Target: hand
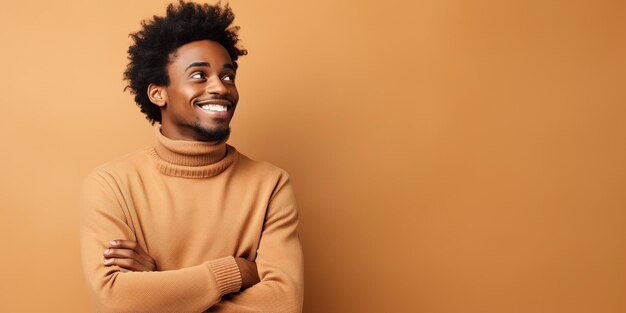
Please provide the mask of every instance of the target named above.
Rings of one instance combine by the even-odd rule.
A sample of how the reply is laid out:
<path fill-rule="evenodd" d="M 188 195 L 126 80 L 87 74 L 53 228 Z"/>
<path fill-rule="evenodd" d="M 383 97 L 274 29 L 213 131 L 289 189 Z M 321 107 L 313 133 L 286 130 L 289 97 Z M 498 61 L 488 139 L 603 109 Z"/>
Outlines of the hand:
<path fill-rule="evenodd" d="M 124 269 L 132 271 L 156 271 L 156 263 L 153 258 L 148 255 L 135 241 L 125 240 L 113 240 L 103 254 L 104 255 L 104 259 L 103 263 L 107 266 L 116 265 L 121 267 Z"/>
<path fill-rule="evenodd" d="M 239 268 L 240 272 L 242 276 L 242 289 L 244 289 L 252 286 L 260 281 L 258 274 L 257 267 L 256 263 L 248 260 L 244 258 L 236 257 L 235 260 Z"/>

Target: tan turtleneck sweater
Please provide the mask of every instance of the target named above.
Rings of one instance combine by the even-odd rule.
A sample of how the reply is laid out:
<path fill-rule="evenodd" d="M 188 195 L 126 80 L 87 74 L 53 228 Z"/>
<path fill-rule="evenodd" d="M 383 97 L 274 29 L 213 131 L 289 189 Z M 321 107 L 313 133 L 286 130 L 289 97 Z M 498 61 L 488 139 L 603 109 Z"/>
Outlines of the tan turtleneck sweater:
<path fill-rule="evenodd" d="M 162 135 L 159 124 L 155 124 L 156 146 L 135 152 L 95 168 L 84 180 L 81 198 L 80 238 L 83 269 L 89 290 L 98 312 L 166 312 L 171 313 L 206 312 L 301 312 L 303 299 L 303 256 L 297 228 L 298 216 L 292 187 L 287 172 L 269 163 L 251 160 L 224 142 L 203 142 L 172 140 Z M 157 262 L 157 270 L 152 272 L 135 272 L 103 264 L 103 253 L 109 242 L 115 239 L 135 240 Z M 233 257 L 242 257 L 256 262 L 261 282 L 240 292 L 241 275 Z"/>

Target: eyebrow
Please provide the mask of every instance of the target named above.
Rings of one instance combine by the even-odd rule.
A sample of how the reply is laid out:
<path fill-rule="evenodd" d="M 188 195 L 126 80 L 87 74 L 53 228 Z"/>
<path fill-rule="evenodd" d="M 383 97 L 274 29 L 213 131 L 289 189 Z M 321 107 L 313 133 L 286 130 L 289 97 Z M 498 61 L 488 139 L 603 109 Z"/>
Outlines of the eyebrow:
<path fill-rule="evenodd" d="M 193 67 L 210 67 L 210 64 L 207 62 L 194 62 L 187 66 L 185 70 L 186 71 Z M 234 66 L 232 64 L 228 64 L 228 63 L 223 65 L 223 68 L 228 68 L 230 69 L 235 70 Z"/>
<path fill-rule="evenodd" d="M 194 62 L 187 66 L 185 70 L 186 72 L 189 68 L 196 67 L 210 67 L 210 64 L 207 62 Z"/>

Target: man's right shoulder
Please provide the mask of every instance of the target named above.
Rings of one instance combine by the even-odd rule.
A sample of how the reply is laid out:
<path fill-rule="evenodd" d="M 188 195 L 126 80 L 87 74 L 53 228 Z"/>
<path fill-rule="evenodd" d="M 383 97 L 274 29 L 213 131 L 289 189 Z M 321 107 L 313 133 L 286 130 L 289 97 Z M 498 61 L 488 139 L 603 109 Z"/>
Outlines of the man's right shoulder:
<path fill-rule="evenodd" d="M 143 168 L 145 168 L 151 164 L 151 160 L 149 157 L 149 151 L 154 148 L 143 148 L 117 157 L 94 167 L 86 174 L 84 178 L 87 179 L 101 177 L 122 177 L 138 173 Z"/>

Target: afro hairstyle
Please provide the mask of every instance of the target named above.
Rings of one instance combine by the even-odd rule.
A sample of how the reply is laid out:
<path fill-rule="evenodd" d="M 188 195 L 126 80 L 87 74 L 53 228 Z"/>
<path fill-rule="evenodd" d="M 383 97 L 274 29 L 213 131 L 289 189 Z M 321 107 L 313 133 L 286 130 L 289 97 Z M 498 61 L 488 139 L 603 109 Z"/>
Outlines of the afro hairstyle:
<path fill-rule="evenodd" d="M 167 71 L 167 65 L 171 63 L 170 55 L 183 45 L 192 42 L 202 40 L 211 40 L 219 43 L 227 50 L 236 70 L 238 57 L 247 54 L 247 50 L 237 47 L 239 26 L 231 26 L 234 19 L 234 14 L 227 3 L 223 8 L 220 3 L 213 5 L 192 3 L 179 0 L 177 5 L 169 4 L 164 17 L 155 16 L 150 20 L 145 20 L 141 22 L 142 29 L 129 35 L 135 43 L 128 48 L 128 56 L 129 62 L 124 73 L 124 79 L 129 83 L 124 90 L 130 89 L 136 103 L 149 121 L 153 124 L 157 122 L 161 123 L 161 112 L 159 107 L 151 102 L 147 94 L 148 86 L 152 83 L 162 86 L 166 86 L 170 83 Z"/>

